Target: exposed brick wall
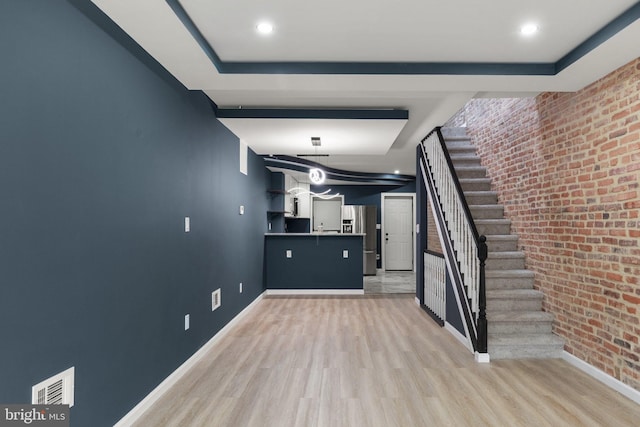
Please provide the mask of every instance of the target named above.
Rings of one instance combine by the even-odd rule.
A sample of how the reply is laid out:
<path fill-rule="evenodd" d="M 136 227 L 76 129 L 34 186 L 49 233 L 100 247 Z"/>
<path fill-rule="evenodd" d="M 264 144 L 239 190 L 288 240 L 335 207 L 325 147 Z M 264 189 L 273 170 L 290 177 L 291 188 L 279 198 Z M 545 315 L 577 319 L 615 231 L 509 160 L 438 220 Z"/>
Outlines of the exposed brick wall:
<path fill-rule="evenodd" d="M 436 223 L 434 215 L 432 213 L 432 209 L 431 204 L 427 199 L 427 249 L 433 252 L 442 254 L 443 252 L 441 245 Z"/>
<path fill-rule="evenodd" d="M 490 174 L 495 189 L 515 232 L 520 236 L 519 244 L 526 254 L 527 269 L 534 270 L 536 287 L 544 292 L 543 308 L 555 315 L 554 331 L 567 340 L 565 350 L 636 389 L 640 389 L 640 67 L 638 59 L 576 93 L 546 93 L 527 99 L 473 100 L 450 121 L 447 125 L 467 124 L 468 132 Z"/>

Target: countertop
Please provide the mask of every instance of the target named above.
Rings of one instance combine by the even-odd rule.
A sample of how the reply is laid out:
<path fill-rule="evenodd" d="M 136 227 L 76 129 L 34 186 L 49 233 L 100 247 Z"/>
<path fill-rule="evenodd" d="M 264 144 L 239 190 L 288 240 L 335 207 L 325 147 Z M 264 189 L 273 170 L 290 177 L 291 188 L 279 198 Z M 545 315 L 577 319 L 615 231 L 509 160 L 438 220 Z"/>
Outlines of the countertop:
<path fill-rule="evenodd" d="M 301 237 L 299 236 L 321 237 L 339 237 L 362 236 L 366 235 L 363 233 L 339 233 L 324 232 L 320 233 L 265 233 L 265 236 L 294 236 Z"/>

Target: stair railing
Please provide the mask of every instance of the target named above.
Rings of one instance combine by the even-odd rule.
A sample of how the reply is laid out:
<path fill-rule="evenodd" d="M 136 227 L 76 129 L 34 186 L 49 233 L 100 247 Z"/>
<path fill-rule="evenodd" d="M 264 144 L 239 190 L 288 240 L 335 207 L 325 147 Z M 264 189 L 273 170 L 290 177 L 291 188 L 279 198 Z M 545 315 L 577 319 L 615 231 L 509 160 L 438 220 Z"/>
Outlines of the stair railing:
<path fill-rule="evenodd" d="M 476 353 L 487 353 L 487 330 L 485 276 L 485 264 L 488 253 L 485 236 L 479 235 L 439 126 L 429 133 L 421 142 L 420 168 L 434 212 L 440 238 L 455 292 L 461 304 L 466 332 Z"/>
<path fill-rule="evenodd" d="M 444 326 L 444 321 L 446 317 L 446 263 L 444 255 L 425 249 L 423 252 L 424 275 L 423 273 L 424 281 L 423 285 L 424 289 L 424 303 L 427 312 L 440 326 Z"/>

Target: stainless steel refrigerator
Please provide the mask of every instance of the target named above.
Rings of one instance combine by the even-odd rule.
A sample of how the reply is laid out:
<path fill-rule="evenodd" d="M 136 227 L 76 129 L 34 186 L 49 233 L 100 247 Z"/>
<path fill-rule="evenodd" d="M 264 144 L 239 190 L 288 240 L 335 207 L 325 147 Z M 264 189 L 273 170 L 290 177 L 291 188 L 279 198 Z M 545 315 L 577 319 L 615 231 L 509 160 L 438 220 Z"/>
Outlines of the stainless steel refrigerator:
<path fill-rule="evenodd" d="M 344 205 L 342 209 L 342 215 L 343 233 L 359 233 L 364 234 L 363 243 L 363 275 L 376 275 L 377 259 L 376 260 L 377 248 L 377 206 L 349 205 Z"/>

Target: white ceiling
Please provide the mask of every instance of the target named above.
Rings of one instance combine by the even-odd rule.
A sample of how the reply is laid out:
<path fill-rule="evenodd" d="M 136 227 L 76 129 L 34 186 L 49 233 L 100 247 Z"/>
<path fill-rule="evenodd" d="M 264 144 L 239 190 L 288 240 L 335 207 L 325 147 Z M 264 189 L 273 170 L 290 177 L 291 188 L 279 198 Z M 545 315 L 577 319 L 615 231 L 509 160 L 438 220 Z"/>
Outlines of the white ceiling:
<path fill-rule="evenodd" d="M 515 97 L 531 95 L 544 91 L 576 91 L 640 56 L 640 21 L 636 20 L 556 75 L 386 74 L 221 73 L 165 0 L 92 0 L 161 64 L 190 90 L 203 90 L 220 108 L 306 108 L 403 109 L 409 112 L 409 121 L 391 120 L 389 124 L 372 120 L 266 119 L 220 119 L 259 154 L 290 154 L 313 153 L 309 137 L 320 136 L 331 167 L 357 171 L 413 174 L 415 170 L 415 146 L 433 127 L 441 125 L 473 97 Z M 512 0 L 481 1 L 477 0 L 405 0 L 398 2 L 378 0 L 324 0 L 318 3 L 299 0 L 238 0 L 232 1 L 182 0 L 180 4 L 222 61 L 269 63 L 282 61 L 322 63 L 327 61 L 357 63 L 364 61 L 386 63 L 408 62 L 521 63 L 555 63 L 638 1 L 634 0 L 594 0 L 587 4 L 582 0 L 539 0 L 528 2 Z M 536 36 L 527 38 L 519 34 L 519 26 L 527 22 L 536 22 L 541 30 Z M 261 36 L 254 31 L 260 20 L 270 20 L 276 28 L 271 36 Z"/>
<path fill-rule="evenodd" d="M 385 155 L 389 150 L 393 142 L 408 120 L 364 120 L 342 119 L 279 119 L 221 118 L 220 121 L 243 140 L 248 142 L 253 150 L 259 154 L 283 154 L 287 155 L 310 154 L 358 155 L 364 152 L 374 155 Z M 321 137 L 321 145 L 317 147 L 312 146 L 311 137 Z"/>

